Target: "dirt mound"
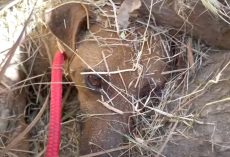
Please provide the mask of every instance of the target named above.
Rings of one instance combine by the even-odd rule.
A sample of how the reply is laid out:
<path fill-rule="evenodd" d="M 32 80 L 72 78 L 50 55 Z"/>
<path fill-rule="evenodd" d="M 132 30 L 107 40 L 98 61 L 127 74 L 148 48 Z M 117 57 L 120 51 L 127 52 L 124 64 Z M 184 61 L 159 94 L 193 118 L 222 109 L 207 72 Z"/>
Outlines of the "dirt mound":
<path fill-rule="evenodd" d="M 217 46 L 223 48 L 230 49 L 230 42 L 228 39 L 230 35 L 229 18 L 229 6 L 228 8 L 229 1 L 221 1 L 222 3 L 218 1 L 214 1 L 194 0 L 185 0 L 187 1 L 181 0 L 174 1 L 168 0 L 161 1 L 155 0 L 151 1 L 147 0 L 142 0 L 144 5 L 142 6 L 141 13 L 146 15 L 148 17 L 151 10 L 153 20 L 158 24 L 165 26 L 163 27 L 168 27 L 172 34 L 175 35 L 182 31 L 196 37 L 200 38 L 210 46 Z"/>
<path fill-rule="evenodd" d="M 195 117 L 195 119 L 189 123 L 180 124 L 173 132 L 173 136 L 172 137 L 165 148 L 164 156 L 171 157 L 182 157 L 186 156 L 197 157 L 203 156 L 212 157 L 220 156 L 222 157 L 226 157 L 230 156 L 229 144 L 230 138 L 229 136 L 230 124 L 229 118 L 230 114 L 230 87 L 230 53 L 225 51 L 220 52 L 214 52 L 207 54 L 209 55 L 207 59 L 203 64 L 201 69 L 194 75 L 191 81 L 188 86 L 189 92 L 185 95 L 184 91 L 177 93 L 181 97 L 186 96 L 183 98 L 174 97 L 178 100 L 169 105 L 181 104 L 181 111 L 186 105 L 189 110 L 186 111 L 188 116 L 190 115 Z"/>

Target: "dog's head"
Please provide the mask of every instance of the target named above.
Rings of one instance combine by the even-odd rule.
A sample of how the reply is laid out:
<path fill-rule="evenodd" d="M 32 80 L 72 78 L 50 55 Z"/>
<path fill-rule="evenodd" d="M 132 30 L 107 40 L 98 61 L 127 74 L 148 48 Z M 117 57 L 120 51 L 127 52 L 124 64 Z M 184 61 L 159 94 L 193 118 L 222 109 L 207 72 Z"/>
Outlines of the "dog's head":
<path fill-rule="evenodd" d="M 85 6 L 75 3 L 68 3 L 52 10 L 49 14 L 49 20 L 48 24 L 51 30 L 58 39 L 63 42 L 68 59 L 67 65 L 71 78 L 76 84 L 78 90 L 81 110 L 90 117 L 85 120 L 83 124 L 82 134 L 80 138 L 80 153 L 85 154 L 93 152 L 102 151 L 121 146 L 124 142 L 124 135 L 128 133 L 130 121 L 129 117 L 137 110 L 144 107 L 140 99 L 146 96 L 154 95 L 154 89 L 159 89 L 163 84 L 165 79 L 161 73 L 164 69 L 166 64 L 162 60 L 163 54 L 160 42 L 155 38 L 150 36 L 138 44 L 139 38 L 137 34 L 142 33 L 137 30 L 133 32 L 127 32 L 126 38 L 122 38 L 110 27 L 105 28 L 106 18 L 102 18 L 104 23 L 99 22 L 95 19 L 87 17 L 90 14 Z M 118 152 L 114 152 L 111 154 L 116 156 Z M 87 30 L 87 23 L 89 23 L 89 29 Z"/>

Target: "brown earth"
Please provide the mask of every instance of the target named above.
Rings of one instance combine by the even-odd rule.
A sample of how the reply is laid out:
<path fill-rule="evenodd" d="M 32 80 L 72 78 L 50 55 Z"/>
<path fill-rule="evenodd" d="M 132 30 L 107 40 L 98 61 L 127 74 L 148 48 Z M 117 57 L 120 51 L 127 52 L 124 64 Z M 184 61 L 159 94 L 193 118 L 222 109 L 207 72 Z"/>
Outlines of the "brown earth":
<path fill-rule="evenodd" d="M 141 15 L 149 16 L 149 11 L 153 11 L 152 12 L 153 17 L 151 17 L 156 23 L 165 27 L 170 28 L 172 35 L 176 35 L 179 32 L 185 32 L 197 38 L 201 39 L 210 46 L 215 47 L 215 46 L 223 48 L 228 49 L 230 48 L 230 41 L 226 39 L 228 39 L 230 35 L 229 19 L 228 17 L 230 8 L 227 6 L 230 1 L 228 0 L 224 1 L 220 1 L 221 9 L 226 12 L 226 16 L 222 16 L 216 15 L 205 8 L 205 7 L 200 0 L 187 0 L 186 2 L 182 0 L 175 1 L 167 0 L 161 1 L 155 0 L 151 1 L 147 0 L 142 0 L 143 4 L 141 10 L 140 8 Z M 150 7 L 152 1 L 152 10 Z M 225 19 L 226 21 L 222 20 Z"/>
<path fill-rule="evenodd" d="M 229 137 L 230 130 L 228 117 L 230 116 L 229 112 L 230 102 L 230 82 L 229 78 L 230 74 L 230 56 L 229 51 L 220 50 L 216 52 L 209 52 L 207 57 L 199 70 L 192 74 L 192 75 L 187 86 L 188 91 L 183 88 L 172 97 L 178 101 L 168 104 L 170 108 L 178 109 L 178 103 L 180 107 L 178 112 L 182 112 L 188 115 L 192 114 L 198 122 L 193 121 L 186 125 L 178 123 L 176 128 L 172 131 L 172 135 L 164 149 L 164 155 L 168 157 L 173 157 L 192 156 L 190 157 L 207 156 L 213 157 L 218 156 L 225 157 L 230 156 L 229 145 L 230 140 Z M 184 32 L 196 38 L 202 39 L 207 44 L 212 47 L 216 47 L 228 49 L 230 48 L 229 37 L 230 39 L 230 27 L 227 22 L 215 15 L 205 8 L 201 1 L 188 1 L 186 6 L 182 6 L 179 1 L 165 1 L 160 1 L 162 2 L 153 1 L 152 13 L 157 24 L 171 29 L 170 34 L 176 37 L 179 33 L 177 32 Z M 144 5 L 141 11 L 147 15 L 151 1 L 144 1 Z M 221 1 L 224 6 L 229 1 L 225 2 Z M 230 10 L 227 6 L 224 10 Z"/>
<path fill-rule="evenodd" d="M 229 136 L 230 130 L 230 123 L 229 119 L 230 113 L 230 97 L 229 99 L 230 91 L 230 53 L 227 51 L 223 51 L 219 52 L 212 52 L 208 54 L 208 57 L 202 66 L 202 68 L 197 71 L 197 73 L 192 76 L 191 82 L 188 87 L 189 91 L 187 94 L 196 93 L 190 96 L 177 101 L 170 105 L 175 105 L 176 103 L 181 104 L 181 110 L 183 110 L 183 106 L 189 106 L 188 115 L 191 114 L 195 115 L 197 122 L 193 121 L 189 125 L 179 124 L 177 128 L 174 131 L 172 137 L 165 148 L 164 154 L 168 157 L 182 157 L 186 156 L 195 157 L 226 157 L 230 156 L 229 144 L 230 140 Z M 182 92 L 176 94 L 175 99 L 184 95 L 185 95 L 183 89 Z"/>

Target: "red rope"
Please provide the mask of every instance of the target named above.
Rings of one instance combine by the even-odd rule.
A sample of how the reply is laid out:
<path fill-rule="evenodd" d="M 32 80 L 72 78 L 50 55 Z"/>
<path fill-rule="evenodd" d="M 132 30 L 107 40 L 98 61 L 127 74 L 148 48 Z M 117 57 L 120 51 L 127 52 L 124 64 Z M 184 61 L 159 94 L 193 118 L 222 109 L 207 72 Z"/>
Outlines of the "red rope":
<path fill-rule="evenodd" d="M 57 52 L 54 58 L 52 66 L 51 79 L 51 91 L 50 110 L 50 122 L 49 127 L 48 142 L 46 152 L 46 157 L 58 157 L 59 155 L 59 150 L 61 131 L 61 117 L 62 111 L 61 113 L 62 107 L 62 67 L 64 63 L 64 56 L 62 52 Z"/>

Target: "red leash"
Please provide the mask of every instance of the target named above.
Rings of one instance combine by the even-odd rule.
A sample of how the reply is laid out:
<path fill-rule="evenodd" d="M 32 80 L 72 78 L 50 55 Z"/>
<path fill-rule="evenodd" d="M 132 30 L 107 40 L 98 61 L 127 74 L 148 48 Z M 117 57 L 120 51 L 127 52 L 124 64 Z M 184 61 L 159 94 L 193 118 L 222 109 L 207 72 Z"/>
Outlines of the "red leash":
<path fill-rule="evenodd" d="M 53 61 L 52 67 L 51 78 L 51 91 L 50 110 L 50 118 L 49 127 L 48 142 L 46 152 L 46 157 L 58 157 L 59 155 L 59 149 L 61 133 L 61 124 L 62 104 L 62 75 L 64 60 L 64 56 L 63 52 L 57 51 Z"/>

